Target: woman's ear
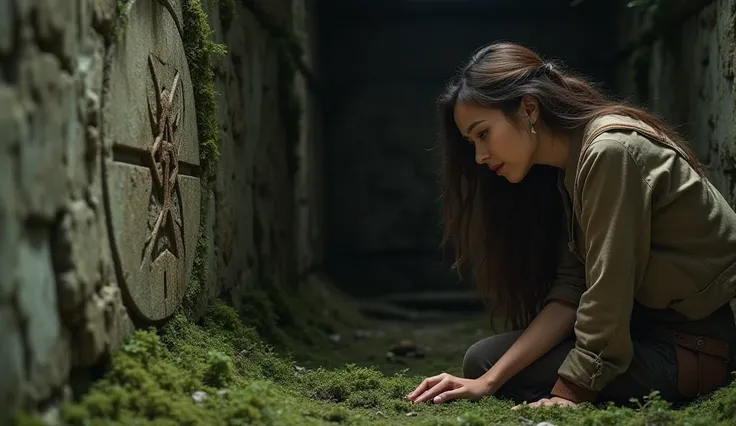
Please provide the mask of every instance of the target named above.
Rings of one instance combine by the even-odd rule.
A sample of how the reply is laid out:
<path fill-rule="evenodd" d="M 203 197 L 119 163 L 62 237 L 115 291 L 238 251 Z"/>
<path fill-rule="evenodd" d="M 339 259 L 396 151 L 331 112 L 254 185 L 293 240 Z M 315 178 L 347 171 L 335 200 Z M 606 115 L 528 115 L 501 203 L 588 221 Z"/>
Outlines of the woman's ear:
<path fill-rule="evenodd" d="M 538 120 L 538 113 L 539 109 L 537 100 L 533 97 L 525 94 L 522 98 L 520 108 L 520 116 L 524 119 L 528 120 L 530 119 L 534 120 Z"/>

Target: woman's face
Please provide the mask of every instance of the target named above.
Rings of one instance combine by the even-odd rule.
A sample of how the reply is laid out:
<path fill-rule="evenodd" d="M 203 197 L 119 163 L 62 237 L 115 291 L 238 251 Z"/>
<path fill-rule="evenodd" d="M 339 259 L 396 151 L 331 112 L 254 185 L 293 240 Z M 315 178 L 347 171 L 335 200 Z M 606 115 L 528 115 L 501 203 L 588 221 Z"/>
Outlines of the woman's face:
<path fill-rule="evenodd" d="M 458 102 L 455 107 L 454 114 L 456 124 L 460 132 L 475 148 L 475 161 L 481 165 L 485 164 L 495 173 L 505 178 L 512 183 L 518 183 L 524 178 L 532 165 L 532 160 L 536 147 L 536 143 L 532 138 L 528 125 L 520 129 L 508 120 L 501 110 L 484 108 L 470 103 Z M 522 113 L 522 117 L 526 116 Z"/>

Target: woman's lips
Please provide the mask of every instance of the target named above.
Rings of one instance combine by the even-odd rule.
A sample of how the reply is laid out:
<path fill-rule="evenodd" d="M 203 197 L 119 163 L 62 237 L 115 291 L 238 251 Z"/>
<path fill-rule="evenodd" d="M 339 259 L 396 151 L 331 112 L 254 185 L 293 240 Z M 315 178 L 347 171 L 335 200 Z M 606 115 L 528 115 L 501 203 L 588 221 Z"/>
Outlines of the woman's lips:
<path fill-rule="evenodd" d="M 491 170 L 498 175 L 500 175 L 502 169 L 504 164 L 503 163 L 499 163 L 501 164 L 494 165 L 490 167 Z"/>

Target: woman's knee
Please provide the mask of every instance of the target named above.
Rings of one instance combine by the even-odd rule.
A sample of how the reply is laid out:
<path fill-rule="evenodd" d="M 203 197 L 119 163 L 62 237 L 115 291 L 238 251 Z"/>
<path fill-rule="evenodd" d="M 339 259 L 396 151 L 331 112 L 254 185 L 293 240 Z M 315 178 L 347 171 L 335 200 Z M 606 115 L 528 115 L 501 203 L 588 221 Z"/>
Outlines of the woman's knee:
<path fill-rule="evenodd" d="M 481 376 L 499 360 L 520 336 L 521 331 L 503 333 L 485 338 L 475 343 L 466 351 L 463 362 L 463 374 L 465 378 L 475 379 Z"/>

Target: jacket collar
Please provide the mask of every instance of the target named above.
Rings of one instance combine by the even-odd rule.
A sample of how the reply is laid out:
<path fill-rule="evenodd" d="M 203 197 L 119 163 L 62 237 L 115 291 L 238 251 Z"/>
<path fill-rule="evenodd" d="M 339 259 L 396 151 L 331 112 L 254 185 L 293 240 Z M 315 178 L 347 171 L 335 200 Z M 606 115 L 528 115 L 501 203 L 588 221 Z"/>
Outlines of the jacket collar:
<path fill-rule="evenodd" d="M 611 114 L 598 117 L 588 122 L 586 126 L 573 132 L 570 139 L 570 144 L 567 163 L 564 172 L 564 185 L 571 199 L 574 195 L 574 184 L 578 171 L 579 160 L 583 147 L 591 142 L 591 139 L 595 138 L 600 135 L 602 131 L 617 129 L 626 129 L 640 132 L 656 138 L 656 133 L 654 129 L 642 122 L 627 116 Z"/>

